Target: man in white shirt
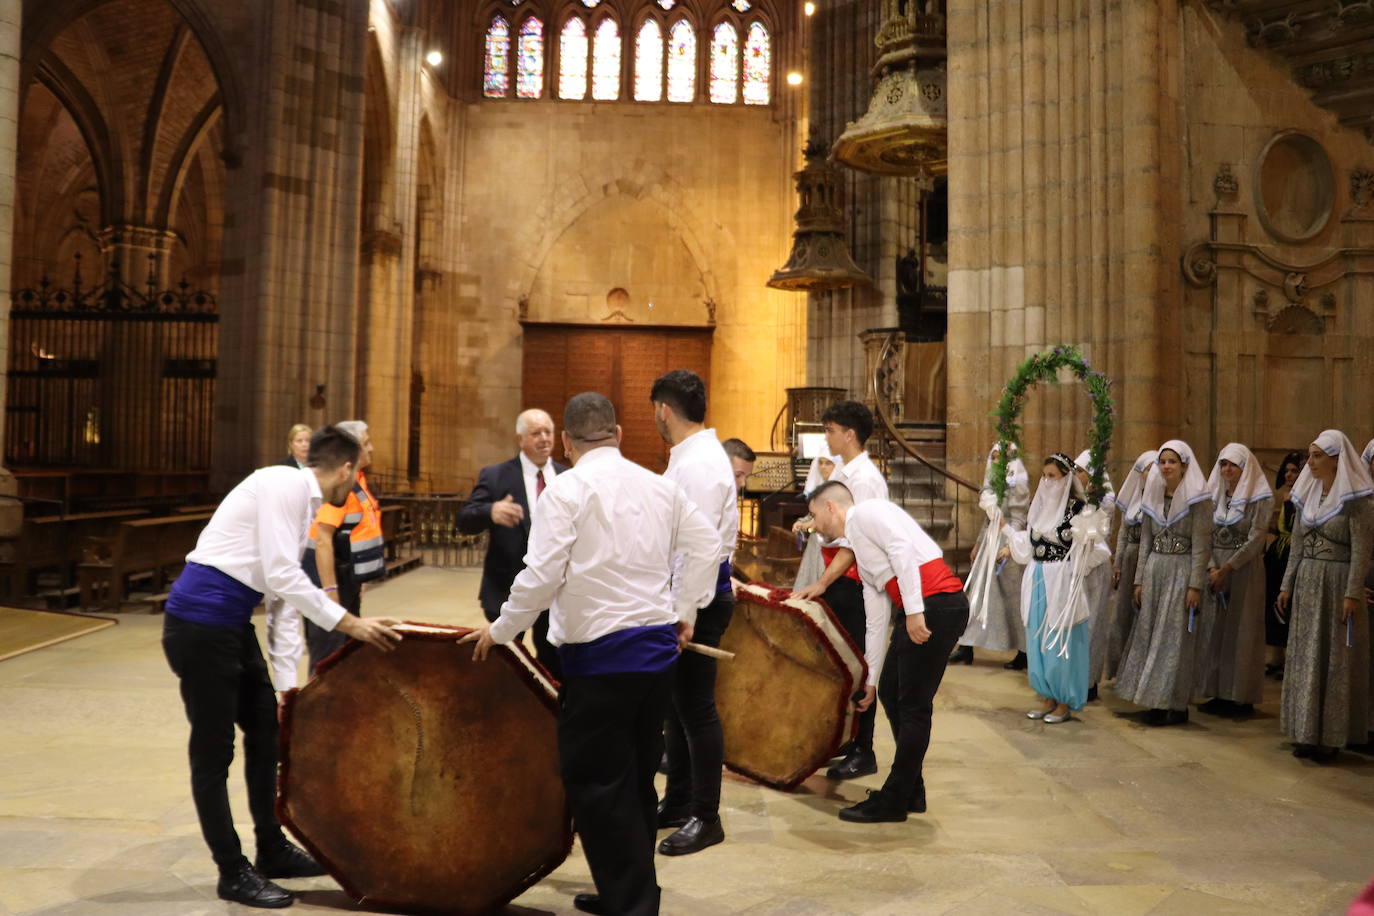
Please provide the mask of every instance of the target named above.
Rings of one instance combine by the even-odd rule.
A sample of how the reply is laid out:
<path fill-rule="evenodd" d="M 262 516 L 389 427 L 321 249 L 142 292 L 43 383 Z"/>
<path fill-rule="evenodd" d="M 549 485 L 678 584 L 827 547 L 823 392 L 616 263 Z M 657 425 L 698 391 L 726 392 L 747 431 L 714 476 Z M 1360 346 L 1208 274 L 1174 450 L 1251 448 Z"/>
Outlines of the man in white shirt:
<path fill-rule="evenodd" d="M 869 667 L 868 683 L 858 707 L 870 710 L 877 690 L 897 741 L 892 769 L 881 790 L 869 793 L 867 800 L 839 812 L 840 819 L 859 822 L 905 821 L 908 811 L 925 812 L 926 802 L 922 766 L 929 743 L 934 698 L 948 662 L 948 655 L 967 625 L 968 607 L 961 583 L 944 562 L 942 549 L 902 508 L 886 500 L 871 500 L 858 504 L 846 486 L 833 480 L 818 487 L 809 499 L 817 530 L 826 536 L 848 538 L 861 576 L 868 635 L 865 654 Z M 895 603 L 897 622 L 884 656 L 882 635 Z"/>
<path fill-rule="evenodd" d="M 640 916 L 657 914 L 660 894 L 653 861 L 657 802 L 653 781 L 663 748 L 662 734 L 678 653 L 692 637 L 697 608 L 708 602 L 716 584 L 715 563 L 720 547 L 718 532 L 675 484 L 624 458 L 618 449 L 622 434 L 609 399 L 590 391 L 573 397 L 565 407 L 563 442 L 574 468 L 558 476 L 545 492 L 531 530 L 526 568 L 518 575 L 497 621 L 468 635 L 462 642 L 475 642 L 474 658 L 485 658 L 493 644 L 506 644 L 531 624 L 542 608 L 550 608 L 550 641 L 558 648 L 563 668 L 559 737 L 562 776 L 575 822 L 598 894 L 577 894 L 573 903 L 582 912 Z M 670 575 L 675 557 L 681 557 L 682 575 L 674 590 Z"/>
<path fill-rule="evenodd" d="M 888 492 L 886 482 L 864 448 L 874 428 L 874 418 L 868 407 L 861 402 L 849 400 L 833 403 L 821 416 L 829 453 L 842 460 L 836 462 L 829 480 L 845 484 L 857 505 L 871 499 L 887 500 Z M 826 563 L 824 572 L 818 581 L 795 592 L 795 597 L 811 600 L 822 597 L 860 649 L 866 649 L 866 630 L 859 576 L 854 564 L 854 554 L 847 540 L 840 536 L 822 543 L 821 551 Z M 876 709 L 871 707 L 861 716 L 859 729 L 853 742 L 841 749 L 842 759 L 826 771 L 827 778 L 838 780 L 852 779 L 878 772 L 873 746 Z"/>
<path fill-rule="evenodd" d="M 543 493 L 556 475 L 566 471 L 567 467 L 551 459 L 555 440 L 554 422 L 547 412 L 530 408 L 518 415 L 515 425 L 517 455 L 508 461 L 483 468 L 472 492 L 458 516 L 458 528 L 465 534 L 488 533 L 488 543 L 479 590 L 479 602 L 488 621 L 495 621 L 508 597 L 513 580 L 523 568 L 532 521 Z M 562 679 L 556 651 L 548 640 L 548 614 L 546 610 L 538 616 L 531 629 L 537 658 L 557 681 Z"/>
<path fill-rule="evenodd" d="M 254 472 L 224 498 L 198 539 L 170 593 L 165 608 L 163 647 L 170 666 L 178 678 L 190 728 L 189 752 L 193 797 L 203 834 L 221 874 L 216 891 L 221 898 L 260 908 L 289 907 L 294 897 L 268 879 L 318 875 L 324 872 L 312 858 L 285 839 L 275 815 L 278 722 L 276 698 L 251 619 L 253 609 L 268 595 L 279 598 L 328 631 L 335 629 L 382 649 L 391 649 L 400 638 L 387 618 L 356 618 L 310 582 L 299 564 L 312 518 L 323 500 L 341 506 L 353 486 L 359 452 L 357 440 L 329 425 L 312 434 L 306 468 L 268 467 Z M 256 860 L 252 866 L 243 855 L 229 805 L 226 776 L 233 756 L 235 724 L 244 732 L 244 767 L 256 838 Z"/>
<path fill-rule="evenodd" d="M 705 385 L 694 372 L 674 369 L 654 381 L 650 394 L 657 430 L 671 449 L 664 477 L 677 483 L 720 535 L 715 591 L 709 603 L 697 609 L 693 641 L 717 648 L 732 616 L 734 602 L 729 565 L 740 527 L 734 469 L 714 430 L 704 426 L 707 403 Z M 668 768 L 666 789 L 658 810 L 658 828 L 679 828 L 659 845 L 659 852 L 670 856 L 696 852 L 725 840 L 718 812 L 724 754 L 722 728 L 715 705 L 716 659 L 694 653 L 679 659 L 674 678 L 672 702 L 665 729 Z"/>

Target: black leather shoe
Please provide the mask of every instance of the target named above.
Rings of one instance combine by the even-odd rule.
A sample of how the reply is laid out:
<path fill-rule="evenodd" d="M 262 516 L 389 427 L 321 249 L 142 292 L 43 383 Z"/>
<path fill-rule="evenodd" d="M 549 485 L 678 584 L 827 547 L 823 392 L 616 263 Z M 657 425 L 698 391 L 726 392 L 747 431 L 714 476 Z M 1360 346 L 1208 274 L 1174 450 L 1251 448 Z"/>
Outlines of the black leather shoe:
<path fill-rule="evenodd" d="M 312 877 L 325 874 L 324 868 L 306 852 L 288 841 L 283 840 L 281 845 L 266 852 L 259 852 L 253 867 L 266 878 L 291 878 Z"/>
<path fill-rule="evenodd" d="M 871 751 L 854 751 L 840 763 L 829 768 L 826 773 L 826 778 L 833 780 L 848 780 L 872 774 L 877 772 L 876 758 Z"/>
<path fill-rule="evenodd" d="M 831 761 L 836 762 L 843 760 L 853 752 L 855 744 L 851 741 L 844 744 L 839 747 L 832 756 Z"/>
<path fill-rule="evenodd" d="M 658 847 L 658 853 L 671 856 L 691 854 L 723 842 L 725 837 L 719 818 L 709 821 L 693 816 L 673 834 L 663 840 Z"/>
<path fill-rule="evenodd" d="M 1230 701 L 1215 696 L 1214 698 L 1198 706 L 1199 711 L 1210 715 L 1221 716 L 1228 715 L 1233 705 Z"/>
<path fill-rule="evenodd" d="M 1296 758 L 1305 759 L 1312 758 L 1316 750 L 1315 746 L 1308 744 L 1297 744 L 1291 754 Z"/>
<path fill-rule="evenodd" d="M 927 809 L 926 795 L 923 785 L 912 795 L 907 808 L 908 812 L 913 813 L 925 813 Z"/>
<path fill-rule="evenodd" d="M 1187 709 L 1180 710 L 1168 709 L 1154 709 L 1150 711 L 1150 716 L 1145 720 L 1146 724 L 1158 727 L 1186 724 L 1189 720 L 1189 714 Z"/>
<path fill-rule="evenodd" d="M 1003 665 L 1004 669 L 1009 670 L 1026 670 L 1028 666 L 1028 659 L 1025 652 L 1018 651 L 1016 655 L 1009 661 Z"/>
<path fill-rule="evenodd" d="M 607 912 L 603 907 L 597 894 L 586 893 L 574 895 L 573 906 L 579 911 L 599 916 Z"/>
<path fill-rule="evenodd" d="M 690 810 L 686 807 L 671 806 L 665 801 L 660 801 L 657 808 L 657 823 L 658 829 L 677 828 L 684 826 L 691 818 Z"/>
<path fill-rule="evenodd" d="M 1086 702 L 1099 701 L 1098 685 L 1093 683 L 1090 687 L 1086 695 Z"/>
<path fill-rule="evenodd" d="M 1234 719 L 1247 719 L 1254 715 L 1254 705 L 1249 703 L 1242 704 L 1233 702 L 1227 714 L 1230 717 Z"/>
<path fill-rule="evenodd" d="M 254 867 L 245 863 L 238 868 L 228 873 L 222 873 L 217 886 L 217 893 L 220 898 L 247 906 L 261 908 L 285 908 L 291 906 L 295 897 L 289 892 L 268 880 Z"/>
<path fill-rule="evenodd" d="M 903 822 L 907 820 L 907 812 L 898 804 L 894 804 L 891 798 L 880 790 L 870 790 L 865 800 L 847 808 L 841 809 L 838 814 L 841 820 L 860 823 Z"/>
<path fill-rule="evenodd" d="M 950 664 L 959 664 L 972 665 L 974 661 L 974 654 L 972 646 L 958 646 L 950 656 L 948 662 Z"/>

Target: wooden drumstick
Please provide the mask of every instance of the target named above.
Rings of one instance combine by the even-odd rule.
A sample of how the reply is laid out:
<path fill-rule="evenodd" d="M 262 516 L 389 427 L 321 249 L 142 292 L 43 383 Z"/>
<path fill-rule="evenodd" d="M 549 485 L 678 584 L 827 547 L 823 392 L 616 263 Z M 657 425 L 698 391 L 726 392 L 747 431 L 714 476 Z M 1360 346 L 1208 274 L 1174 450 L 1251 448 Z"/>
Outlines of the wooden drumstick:
<path fill-rule="evenodd" d="M 693 642 L 688 642 L 685 646 L 686 649 L 708 657 L 724 660 L 730 660 L 735 658 L 735 653 L 717 648 Z"/>

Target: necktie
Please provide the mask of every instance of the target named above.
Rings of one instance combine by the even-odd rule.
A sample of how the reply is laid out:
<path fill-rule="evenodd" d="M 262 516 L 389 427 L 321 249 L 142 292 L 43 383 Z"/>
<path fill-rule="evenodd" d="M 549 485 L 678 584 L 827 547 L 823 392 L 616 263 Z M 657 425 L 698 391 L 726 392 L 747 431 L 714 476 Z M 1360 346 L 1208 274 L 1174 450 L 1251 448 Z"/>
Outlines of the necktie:
<path fill-rule="evenodd" d="M 536 501 L 541 496 L 546 487 L 546 484 L 542 469 L 543 468 L 537 469 L 536 480 Z"/>

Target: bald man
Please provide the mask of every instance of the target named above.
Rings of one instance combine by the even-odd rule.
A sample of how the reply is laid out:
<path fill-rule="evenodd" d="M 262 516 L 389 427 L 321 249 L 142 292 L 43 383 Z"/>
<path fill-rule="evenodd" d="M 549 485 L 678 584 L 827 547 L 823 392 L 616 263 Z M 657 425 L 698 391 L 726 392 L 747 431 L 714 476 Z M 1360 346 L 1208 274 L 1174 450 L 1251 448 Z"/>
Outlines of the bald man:
<path fill-rule="evenodd" d="M 478 600 L 488 621 L 495 621 L 508 597 L 515 578 L 523 569 L 533 517 L 538 511 L 539 498 L 555 476 L 569 469 L 551 459 L 555 438 L 553 419 L 544 410 L 532 409 L 521 413 L 516 419 L 515 436 L 518 454 L 507 462 L 482 468 L 474 489 L 458 518 L 459 529 L 466 534 L 490 533 Z M 541 613 L 532 627 L 538 659 L 556 678 L 561 680 L 561 669 L 557 654 L 548 641 L 548 611 Z"/>

